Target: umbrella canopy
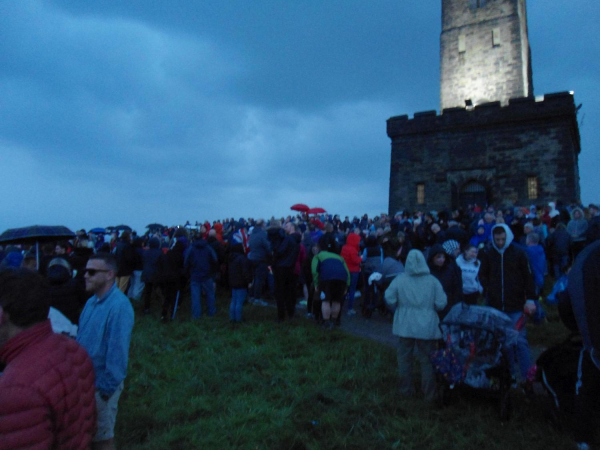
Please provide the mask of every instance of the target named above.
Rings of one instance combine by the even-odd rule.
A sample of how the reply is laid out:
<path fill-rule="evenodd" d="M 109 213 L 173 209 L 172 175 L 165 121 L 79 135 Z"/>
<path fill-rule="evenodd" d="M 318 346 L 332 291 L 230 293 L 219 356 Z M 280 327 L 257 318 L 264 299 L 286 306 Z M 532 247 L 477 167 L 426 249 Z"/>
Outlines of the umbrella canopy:
<path fill-rule="evenodd" d="M 90 230 L 91 233 L 99 234 L 103 234 L 107 232 L 106 231 L 104 228 L 98 227 Z"/>
<path fill-rule="evenodd" d="M 325 211 L 324 209 L 319 207 L 314 207 L 316 208 L 310 208 L 307 212 L 307 214 L 317 214 L 326 213 L 326 209 Z"/>
<path fill-rule="evenodd" d="M 290 209 L 294 211 L 297 211 L 306 213 L 310 209 L 307 205 L 303 204 L 294 204 Z"/>
<path fill-rule="evenodd" d="M 165 227 L 161 224 L 155 223 L 145 226 L 147 227 L 145 228 L 154 229 L 160 228 L 161 229 Z"/>
<path fill-rule="evenodd" d="M 9 229 L 0 235 L 0 243 L 29 243 L 54 241 L 67 238 L 72 238 L 76 237 L 74 233 L 66 227 L 62 226 L 46 226 L 34 225 L 28 227 Z"/>
<path fill-rule="evenodd" d="M 132 230 L 132 228 L 126 225 L 119 225 L 113 228 L 118 231 L 127 231 L 131 232 Z"/>
<path fill-rule="evenodd" d="M 75 233 L 63 226 L 46 226 L 34 225 L 28 227 L 9 229 L 0 235 L 0 243 L 4 244 L 13 243 L 19 243 L 23 244 L 30 243 L 36 245 L 36 265 L 39 270 L 39 244 L 43 242 L 49 242 L 76 237 Z"/>

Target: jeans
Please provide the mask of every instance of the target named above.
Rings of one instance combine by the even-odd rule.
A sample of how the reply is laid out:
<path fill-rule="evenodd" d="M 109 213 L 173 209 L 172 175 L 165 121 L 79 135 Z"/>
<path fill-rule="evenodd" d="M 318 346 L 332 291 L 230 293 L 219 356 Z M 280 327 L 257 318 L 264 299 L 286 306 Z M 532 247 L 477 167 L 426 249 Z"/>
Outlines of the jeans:
<path fill-rule="evenodd" d="M 557 256 L 554 261 L 553 266 L 553 274 L 555 279 L 558 280 L 562 275 L 562 268 L 563 268 L 568 264 L 569 260 L 569 259 L 568 255 L 564 255 L 560 256 Z"/>
<path fill-rule="evenodd" d="M 424 395 L 425 400 L 430 401 L 434 400 L 436 383 L 434 371 L 429 355 L 436 349 L 436 340 L 428 340 L 399 337 L 397 350 L 399 374 L 401 378 L 400 389 L 400 393 L 405 396 L 411 396 L 414 394 L 413 375 L 413 357 L 419 361 L 421 373 L 421 389 Z"/>
<path fill-rule="evenodd" d="M 255 299 L 261 299 L 264 287 L 265 281 L 267 280 L 268 270 L 268 265 L 266 262 L 258 261 L 252 261 L 252 265 L 254 273 L 253 285 L 252 289 L 253 291 L 253 295 Z"/>
<path fill-rule="evenodd" d="M 348 311 L 352 310 L 353 308 L 355 298 L 355 294 L 359 276 L 361 272 L 352 272 L 350 273 L 351 277 L 351 280 L 350 285 L 348 289 L 348 302 L 347 307 Z"/>
<path fill-rule="evenodd" d="M 520 330 L 517 341 L 516 350 L 516 356 L 515 353 L 514 348 L 508 348 L 508 355 L 512 369 L 515 365 L 515 356 L 517 358 L 520 370 L 521 380 L 522 382 L 526 381 L 528 372 L 531 366 L 531 359 L 530 350 L 527 338 L 526 326 Z M 514 325 L 515 325 L 523 313 L 522 311 L 506 312 L 510 318 Z"/>
<path fill-rule="evenodd" d="M 241 322 L 242 320 L 242 307 L 246 297 L 247 289 L 243 288 L 232 288 L 232 297 L 230 307 L 230 321 Z"/>
<path fill-rule="evenodd" d="M 216 306 L 213 279 L 209 278 L 201 281 L 196 281 L 192 280 L 190 283 L 192 319 L 198 319 L 201 315 L 201 295 L 203 291 L 206 296 L 206 299 L 208 311 L 208 316 L 214 316 L 216 313 Z"/>

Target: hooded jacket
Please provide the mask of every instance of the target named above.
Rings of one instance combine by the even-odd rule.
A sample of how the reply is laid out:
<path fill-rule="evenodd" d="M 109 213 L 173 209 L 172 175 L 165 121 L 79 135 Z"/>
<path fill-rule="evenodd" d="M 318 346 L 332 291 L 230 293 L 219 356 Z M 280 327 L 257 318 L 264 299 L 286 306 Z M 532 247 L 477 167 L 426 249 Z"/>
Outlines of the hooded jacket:
<path fill-rule="evenodd" d="M 212 277 L 218 263 L 217 255 L 207 242 L 205 239 L 200 239 L 195 241 L 185 258 L 184 266 L 185 270 L 189 275 L 191 280 L 195 282 L 199 282 L 204 281 Z"/>
<path fill-rule="evenodd" d="M 549 217 L 552 218 L 559 216 L 560 214 L 556 209 L 556 204 L 553 202 L 549 202 L 548 205 L 550 209 L 548 212 Z"/>
<path fill-rule="evenodd" d="M 590 354 L 592 360 L 598 369 L 600 369 L 600 330 L 598 326 L 600 319 L 600 304 L 597 300 L 600 289 L 600 242 L 595 242 L 584 249 L 576 259 L 568 278 L 568 293 L 579 331 L 583 339 L 584 347 Z"/>
<path fill-rule="evenodd" d="M 228 258 L 228 272 L 229 284 L 232 289 L 242 289 L 247 288 L 252 278 L 252 274 L 250 264 L 244 253 L 244 249 L 242 243 L 237 243 L 231 246 Z"/>
<path fill-rule="evenodd" d="M 535 286 L 532 273 L 527 256 L 524 250 L 512 244 L 514 237 L 509 227 L 505 224 L 498 224 L 493 227 L 491 244 L 481 252 L 481 266 L 479 274 L 481 283 L 484 288 L 489 305 L 504 312 L 511 312 L 522 311 L 526 300 L 536 298 Z M 496 246 L 493 233 L 495 229 L 501 227 L 506 233 L 506 241 L 504 247 L 500 249 Z"/>
<path fill-rule="evenodd" d="M 388 305 L 396 308 L 393 323 L 393 334 L 402 337 L 429 340 L 441 338 L 441 332 L 439 328 L 439 320 L 437 312 L 443 309 L 447 303 L 447 298 L 439 281 L 431 275 L 424 256 L 419 250 L 411 250 L 407 258 L 405 272 L 395 277 L 385 293 L 385 300 Z"/>
<path fill-rule="evenodd" d="M 556 228 L 554 232 L 549 235 L 546 241 L 546 247 L 548 251 L 548 255 L 556 259 L 570 254 L 570 249 L 572 241 L 570 234 L 566 231 L 566 227 L 563 223 L 559 223 Z"/>
<path fill-rule="evenodd" d="M 184 267 L 185 244 L 183 238 L 177 238 L 177 241 L 171 249 L 159 259 L 159 271 L 160 275 L 159 278 L 161 283 L 174 283 L 177 289 L 181 289 L 185 286 Z"/>
<path fill-rule="evenodd" d="M 452 306 L 463 301 L 463 295 L 462 274 L 461 270 L 452 259 L 444 250 L 441 244 L 436 244 L 429 249 L 429 256 L 427 260 L 428 266 L 431 274 L 436 277 L 441 284 L 447 297 L 447 305 L 440 313 L 440 319 L 445 316 Z M 446 256 L 444 263 L 440 268 L 433 263 L 434 256 L 441 253 Z"/>
<path fill-rule="evenodd" d="M 360 266 L 362 259 L 359 254 L 360 248 L 360 236 L 354 233 L 350 233 L 347 238 L 346 243 L 342 248 L 341 255 L 346 263 L 348 268 L 351 273 L 355 273 L 360 272 Z"/>
<path fill-rule="evenodd" d="M 154 283 L 159 281 L 159 259 L 163 254 L 160 248 L 160 242 L 158 238 L 152 237 L 149 242 L 149 248 L 142 253 L 143 267 L 142 277 L 141 278 L 144 283 Z"/>
<path fill-rule="evenodd" d="M 47 270 L 47 277 L 50 285 L 50 289 L 48 294 L 50 299 L 50 305 L 58 310 L 72 323 L 77 325 L 81 311 L 88 297 L 85 291 L 85 285 L 72 277 L 68 269 L 62 265 L 52 265 Z"/>
<path fill-rule="evenodd" d="M 582 209 L 577 207 L 572 210 L 571 215 L 571 219 L 567 225 L 567 230 L 571 236 L 574 242 L 586 241 L 586 235 L 588 227 L 588 223 L 584 216 Z M 577 210 L 581 215 L 579 219 L 575 219 L 574 215 Z"/>
<path fill-rule="evenodd" d="M 542 246 L 538 244 L 531 246 L 527 246 L 525 249 L 532 269 L 532 273 L 534 278 L 534 282 L 537 287 L 541 289 L 544 284 L 544 275 L 546 271 L 547 267 L 546 260 L 546 256 L 544 250 Z"/>
<path fill-rule="evenodd" d="M 271 246 L 267 236 L 267 232 L 261 227 L 255 227 L 249 237 L 249 250 L 248 256 L 249 260 L 257 262 L 269 262 L 270 258 L 271 250 Z"/>

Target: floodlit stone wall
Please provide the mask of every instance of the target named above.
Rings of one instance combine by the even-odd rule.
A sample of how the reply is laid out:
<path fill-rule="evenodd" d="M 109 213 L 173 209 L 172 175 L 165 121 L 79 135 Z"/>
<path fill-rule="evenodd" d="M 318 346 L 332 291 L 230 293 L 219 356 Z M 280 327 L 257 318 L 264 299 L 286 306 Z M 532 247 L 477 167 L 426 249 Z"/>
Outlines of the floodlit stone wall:
<path fill-rule="evenodd" d="M 475 104 L 499 101 L 505 106 L 510 98 L 533 96 L 529 43 L 527 33 L 526 0 L 442 0 L 442 30 L 440 42 L 441 109 L 465 106 L 465 101 L 470 100 Z"/>
<path fill-rule="evenodd" d="M 559 199 L 569 203 L 580 198 L 578 163 L 580 141 L 574 99 L 570 92 L 546 95 L 543 101 L 527 98 L 511 99 L 506 107 L 497 102 L 479 105 L 471 110 L 464 108 L 447 108 L 440 115 L 433 111 L 416 113 L 412 119 L 407 116 L 392 117 L 387 122 L 387 132 L 392 141 L 389 206 L 390 215 L 400 210 L 438 210 L 461 205 L 462 188 L 472 180 L 487 188 L 487 201 L 499 206 L 541 204 Z M 531 176 L 537 178 L 538 194 L 536 199 L 529 198 L 528 180 Z M 417 204 L 417 184 L 425 184 L 425 200 L 423 204 Z"/>

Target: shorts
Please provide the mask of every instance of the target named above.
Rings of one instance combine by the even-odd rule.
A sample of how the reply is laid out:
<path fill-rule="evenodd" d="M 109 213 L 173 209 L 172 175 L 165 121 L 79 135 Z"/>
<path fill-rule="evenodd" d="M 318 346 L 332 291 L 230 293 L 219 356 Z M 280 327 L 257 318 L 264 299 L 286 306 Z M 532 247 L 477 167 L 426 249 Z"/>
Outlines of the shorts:
<path fill-rule="evenodd" d="M 347 285 L 346 281 L 336 280 L 329 280 L 325 281 L 321 281 L 319 284 L 319 288 L 320 292 L 326 296 L 324 301 L 342 303 L 344 299 L 344 294 L 346 290 Z"/>
<path fill-rule="evenodd" d="M 118 402 L 124 386 L 124 382 L 121 382 L 117 389 L 107 401 L 103 400 L 97 390 L 95 394 L 97 413 L 97 431 L 92 441 L 96 442 L 108 440 L 114 438 L 114 429 L 116 421 L 116 417 L 118 408 Z"/>

